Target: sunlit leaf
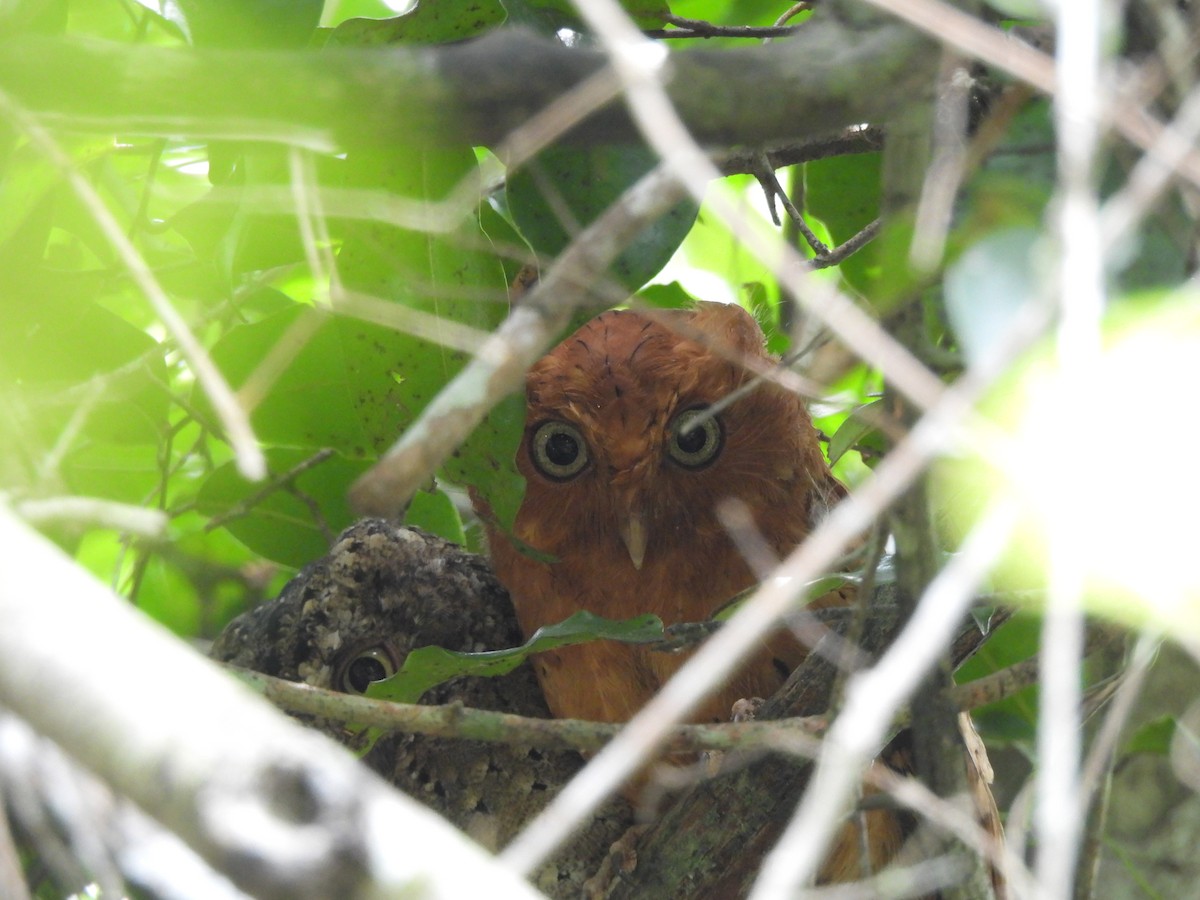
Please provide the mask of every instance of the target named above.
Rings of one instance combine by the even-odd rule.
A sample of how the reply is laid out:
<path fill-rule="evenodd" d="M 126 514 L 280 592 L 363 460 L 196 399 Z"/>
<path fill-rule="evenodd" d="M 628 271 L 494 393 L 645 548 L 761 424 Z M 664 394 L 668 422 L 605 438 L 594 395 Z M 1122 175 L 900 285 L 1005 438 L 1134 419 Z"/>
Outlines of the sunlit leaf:
<path fill-rule="evenodd" d="M 403 362 L 414 362 L 414 340 L 392 329 L 297 306 L 262 321 L 233 328 L 213 349 L 212 356 L 232 386 L 240 388 L 272 353 L 281 364 L 266 393 L 252 411 L 251 422 L 260 440 L 272 445 L 301 448 L 335 448 L 348 457 L 367 458 L 383 452 L 406 421 L 398 381 Z M 432 391 L 441 383 L 433 371 L 423 380 L 424 390 Z M 197 409 L 207 409 L 206 398 L 198 397 Z M 408 384 L 410 393 L 419 386 Z"/>
<path fill-rule="evenodd" d="M 281 47 L 303 45 L 319 22 L 324 0 L 165 0 L 164 10 L 170 20 L 185 28 L 193 43 L 199 46 L 230 47 Z"/>
<path fill-rule="evenodd" d="M 197 496 L 197 508 L 206 515 L 220 518 L 224 528 L 259 555 L 297 569 L 326 554 L 332 537 L 356 520 L 346 500 L 349 485 L 367 470 L 367 463 L 333 455 L 300 473 L 291 482 L 264 491 L 264 484 L 247 482 L 232 463 L 218 467 L 205 480 Z M 313 457 L 307 451 L 272 449 L 267 452 L 270 478 L 278 478 Z"/>
<path fill-rule="evenodd" d="M 1003 451 L 993 458 L 995 469 L 948 467 L 944 494 L 960 510 L 999 495 L 1017 502 L 1025 514 L 1011 555 L 996 577 L 1003 588 L 1019 588 L 1043 583 L 1058 554 L 1066 554 L 1086 577 L 1088 610 L 1132 626 L 1165 628 L 1181 639 L 1200 640 L 1200 584 L 1195 567 L 1174 562 L 1191 558 L 1191 529 L 1176 527 L 1178 511 L 1200 505 L 1200 470 L 1192 466 L 1175 466 L 1169 491 L 1157 488 L 1145 478 L 1148 446 L 1130 427 L 1129 411 L 1134 411 L 1142 422 L 1169 429 L 1171 446 L 1191 446 L 1200 436 L 1196 417 L 1179 415 L 1178 390 L 1194 380 L 1194 361 L 1200 357 L 1200 297 L 1178 293 L 1165 302 L 1129 303 L 1116 307 L 1098 352 L 1064 370 L 1045 352 L 1036 355 L 995 391 L 990 408 L 994 422 L 979 438 L 995 447 L 997 425 L 1009 432 Z"/>
<path fill-rule="evenodd" d="M 503 23 L 507 17 L 504 5 L 500 0 L 421 0 L 411 11 L 399 16 L 381 20 L 364 18 L 350 19 L 340 24 L 333 33 L 329 41 L 336 43 L 364 46 L 398 43 L 442 43 L 470 38 Z"/>
<path fill-rule="evenodd" d="M 416 493 L 405 513 L 404 521 L 406 525 L 418 527 L 460 545 L 466 544 L 462 522 L 450 498 L 442 490 L 422 491 Z"/>

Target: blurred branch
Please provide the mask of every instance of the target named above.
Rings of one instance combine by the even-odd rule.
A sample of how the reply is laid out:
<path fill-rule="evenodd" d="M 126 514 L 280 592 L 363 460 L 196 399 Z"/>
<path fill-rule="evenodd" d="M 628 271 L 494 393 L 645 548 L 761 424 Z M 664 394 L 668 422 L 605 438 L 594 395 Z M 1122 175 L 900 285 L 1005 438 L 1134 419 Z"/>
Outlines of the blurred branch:
<path fill-rule="evenodd" d="M 468 897 L 484 882 L 501 897 L 534 897 L 534 891 L 491 863 L 479 848 L 432 814 L 394 792 L 328 739 L 287 719 L 99 585 L 63 553 L 4 509 L 0 509 L 0 542 L 7 554 L 0 574 L 0 700 L 77 761 L 168 828 L 243 889 L 258 897 L 409 896 L 418 882 L 431 897 Z M 394 853 L 394 835 L 406 834 L 407 852 Z M 97 648 L 120 648 L 95 666 Z"/>
<path fill-rule="evenodd" d="M 93 497 L 64 496 L 22 500 L 16 503 L 16 509 L 23 518 L 38 524 L 59 523 L 77 528 L 81 531 L 95 527 L 110 528 L 126 534 L 152 538 L 163 537 L 167 528 L 167 516 L 161 511 Z"/>
<path fill-rule="evenodd" d="M 237 51 L 172 48 L 33 37 L 0 43 L 0 85 L 18 103 L 50 124 L 81 130 L 124 131 L 175 136 L 275 140 L 326 150 L 350 142 L 455 142 L 497 144 L 532 115 L 607 65 L 602 51 L 569 47 L 521 29 L 502 29 L 475 40 L 437 47 L 331 48 L 320 51 Z M 829 134 L 884 117 L 908 92 L 908 71 L 921 44 L 908 27 L 891 21 L 860 32 L 828 16 L 813 18 L 795 37 L 763 46 L 719 49 L 698 48 L 670 55 L 668 92 L 696 138 L 708 145 L 755 144 Z M 613 100 L 570 132 L 573 139 L 611 142 L 639 140 L 621 100 Z M 773 85 L 771 102 L 763 103 L 763 85 Z"/>
<path fill-rule="evenodd" d="M 1052 57 L 940 0 L 864 0 L 890 15 L 900 18 L 949 46 L 1020 79 L 1046 95 L 1056 96 L 1058 88 Z M 1109 97 L 1109 106 L 1105 112 L 1115 130 L 1131 143 L 1143 150 L 1152 152 L 1159 143 L 1174 140 L 1163 135 L 1170 129 L 1143 107 L 1123 97 Z M 1200 153 L 1193 147 L 1171 162 L 1175 171 L 1196 185 L 1200 185 Z"/>

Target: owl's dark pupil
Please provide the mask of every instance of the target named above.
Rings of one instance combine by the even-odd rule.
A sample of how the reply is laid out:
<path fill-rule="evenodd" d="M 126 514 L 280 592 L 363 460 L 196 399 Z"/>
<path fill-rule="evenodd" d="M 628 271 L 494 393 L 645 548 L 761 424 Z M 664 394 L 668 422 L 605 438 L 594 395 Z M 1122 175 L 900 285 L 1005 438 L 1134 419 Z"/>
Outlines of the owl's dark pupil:
<path fill-rule="evenodd" d="M 704 429 L 697 424 L 680 430 L 676 437 L 676 443 L 680 450 L 687 454 L 697 453 L 704 448 L 707 440 L 707 435 Z"/>
<path fill-rule="evenodd" d="M 383 664 L 376 658 L 364 655 L 354 660 L 347 669 L 346 681 L 353 690 L 364 693 L 370 685 L 387 677 L 387 672 Z"/>
<path fill-rule="evenodd" d="M 553 464 L 557 466 L 570 466 L 578 458 L 579 448 L 576 439 L 569 434 L 560 432 L 554 434 L 545 442 L 545 457 Z"/>

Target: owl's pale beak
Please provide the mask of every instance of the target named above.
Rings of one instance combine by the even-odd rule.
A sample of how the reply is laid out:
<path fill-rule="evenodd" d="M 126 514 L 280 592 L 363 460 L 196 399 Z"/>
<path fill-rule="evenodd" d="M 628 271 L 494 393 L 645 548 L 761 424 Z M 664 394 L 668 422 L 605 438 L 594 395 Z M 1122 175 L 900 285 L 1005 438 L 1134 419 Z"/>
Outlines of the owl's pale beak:
<path fill-rule="evenodd" d="M 624 522 L 620 529 L 620 536 L 627 549 L 632 563 L 635 569 L 640 570 L 644 560 L 647 544 L 648 535 L 642 517 L 638 514 L 634 513 Z"/>

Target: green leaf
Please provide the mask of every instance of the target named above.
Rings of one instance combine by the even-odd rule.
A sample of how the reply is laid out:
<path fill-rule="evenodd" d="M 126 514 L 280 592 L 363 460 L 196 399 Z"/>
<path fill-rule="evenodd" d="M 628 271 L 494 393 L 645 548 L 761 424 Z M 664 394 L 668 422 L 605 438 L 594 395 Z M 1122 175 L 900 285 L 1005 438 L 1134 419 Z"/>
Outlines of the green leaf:
<path fill-rule="evenodd" d="M 592 223 L 630 187 L 657 164 L 658 156 L 646 147 L 601 146 L 592 148 L 548 147 L 509 178 L 507 185 L 508 206 L 519 229 L 545 262 L 555 258 L 578 232 Z M 657 274 L 672 256 L 696 220 L 696 205 L 683 201 L 660 220 L 646 227 L 614 263 L 610 272 L 626 292 L 636 291 Z"/>
<path fill-rule="evenodd" d="M 0 416 L 0 434 L 8 446 L 37 456 L 39 445 L 47 448 L 60 437 L 68 422 L 81 429 L 78 440 L 154 444 L 165 427 L 169 397 L 163 386 L 167 379 L 162 349 L 149 335 L 86 297 L 60 294 L 44 283 L 11 279 L 3 300 L 4 325 L 0 330 L 0 384 L 13 385 L 4 416 Z"/>
<path fill-rule="evenodd" d="M 62 183 L 62 174 L 58 166 L 49 160 L 44 151 L 32 144 L 24 144 L 15 148 L 5 163 L 5 177 L 0 178 L 0 246 L 11 239 Z M 88 138 L 75 137 L 62 143 L 62 149 L 67 152 L 78 167 L 85 168 L 112 149 L 111 137 Z"/>
<path fill-rule="evenodd" d="M 850 239 L 880 215 L 882 154 L 875 152 L 836 157 L 810 162 L 805 165 L 805 197 L 806 211 L 820 220 L 826 227 L 832 239 L 839 245 Z M 885 277 L 881 264 L 877 239 L 842 262 L 838 267 L 843 279 L 867 296 L 875 297 L 878 282 Z"/>
<path fill-rule="evenodd" d="M 63 476 L 71 491 L 78 495 L 102 498 L 141 506 L 164 485 L 164 474 L 159 447 L 152 443 L 130 445 L 111 441 L 95 440 L 84 442 L 65 457 L 62 468 Z"/>
<path fill-rule="evenodd" d="M 1176 729 L 1176 720 L 1174 716 L 1164 715 L 1141 726 L 1129 738 L 1124 747 L 1124 754 L 1146 753 L 1165 756 L 1169 754 L 1172 739 Z"/>
<path fill-rule="evenodd" d="M 298 569 L 327 552 L 330 538 L 356 520 L 346 499 L 349 486 L 369 468 L 367 463 L 334 455 L 299 474 L 292 482 L 262 494 L 264 484 L 246 482 L 232 462 L 218 467 L 205 480 L 197 496 L 197 510 L 211 517 L 228 516 L 223 527 L 258 555 Z M 312 457 L 309 452 L 296 450 L 272 449 L 266 452 L 271 479 L 279 477 Z"/>
<path fill-rule="evenodd" d="M 552 29 L 564 26 L 576 28 L 583 27 L 572 0 L 505 0 L 514 21 Z M 662 26 L 664 17 L 671 12 L 666 0 L 620 0 L 620 4 L 640 28 L 648 29 Z"/>
<path fill-rule="evenodd" d="M 399 381 L 404 363 L 416 364 L 424 358 L 414 339 L 384 327 L 295 305 L 292 309 L 230 330 L 214 347 L 210 354 L 232 386 L 239 388 L 280 345 L 291 348 L 290 357 L 252 413 L 251 422 L 259 441 L 269 445 L 308 449 L 333 448 L 352 459 L 376 456 L 388 447 L 405 422 Z M 431 392 L 440 383 L 431 372 L 420 384 Z M 211 414 L 207 399 L 200 395 L 195 402 L 196 409 Z M 408 384 L 410 395 L 418 387 Z"/>
<path fill-rule="evenodd" d="M 474 37 L 503 23 L 507 17 L 504 5 L 498 0 L 422 0 L 411 11 L 400 16 L 384 19 L 355 18 L 343 22 L 331 33 L 330 44 L 362 46 L 375 46 L 394 43 L 429 44 L 445 43 Z"/>
<path fill-rule="evenodd" d="M 417 491 L 405 512 L 404 521 L 406 525 L 418 527 L 460 545 L 465 545 L 466 540 L 461 519 L 449 496 L 442 490 Z"/>
<path fill-rule="evenodd" d="M 985 0 L 987 5 L 1004 15 L 1035 21 L 1044 21 L 1046 17 L 1046 7 L 1042 0 Z"/>
<path fill-rule="evenodd" d="M 390 678 L 372 684 L 365 693 L 368 697 L 396 702 L 415 703 L 429 689 L 451 678 L 462 675 L 483 676 L 506 675 L 532 654 L 598 639 L 613 640 L 629 643 L 651 643 L 663 640 L 663 623 L 657 616 L 645 615 L 625 620 L 611 620 L 581 610 L 560 623 L 538 629 L 524 645 L 511 649 L 474 653 L 448 651 L 438 647 L 425 647 L 411 651 L 400 670 Z"/>
<path fill-rule="evenodd" d="M 185 27 L 193 43 L 198 46 L 229 47 L 276 47 L 299 46 L 306 43 L 319 22 L 324 0 L 166 0 L 164 14 L 172 21 Z"/>
<path fill-rule="evenodd" d="M 637 294 L 638 299 L 648 306 L 663 309 L 686 309 L 695 305 L 696 301 L 676 280 L 666 284 L 652 284 L 644 286 Z"/>
<path fill-rule="evenodd" d="M 453 482 L 474 487 L 491 508 L 497 524 L 504 529 L 511 529 L 524 494 L 525 482 L 516 465 L 515 458 L 524 429 L 525 401 L 523 395 L 513 394 L 498 403 L 456 452 L 443 464 L 442 473 Z"/>
<path fill-rule="evenodd" d="M 466 216 L 457 229 L 441 234 L 406 229 L 383 223 L 347 222 L 339 266 L 345 285 L 362 293 L 392 301 L 446 323 L 447 329 L 456 323 L 491 332 L 507 314 L 507 275 L 500 256 L 515 239 L 511 228 L 485 203 L 477 216 Z M 375 396 L 359 395 L 360 406 L 374 408 L 384 399 L 396 422 L 388 438 L 393 439 L 465 365 L 468 351 L 397 332 L 382 342 L 376 339 L 360 348 L 367 357 L 382 345 L 399 348 L 399 354 L 388 353 L 389 381 L 375 384 Z M 514 399 L 497 407 L 443 467 L 447 479 L 478 488 L 507 523 L 513 518 L 524 487 L 513 461 L 523 424 L 523 406 Z M 391 154 L 359 153 L 346 160 L 351 183 L 385 188 L 403 197 L 437 202 L 450 194 L 465 180 L 478 178 L 475 154 L 465 147 L 423 152 L 398 148 Z"/>
<path fill-rule="evenodd" d="M 886 449 L 883 438 L 871 421 L 870 415 L 861 415 L 866 410 L 882 411 L 883 400 L 875 400 L 860 407 L 847 417 L 830 439 L 828 450 L 830 465 L 834 464 L 848 451 L 859 446 L 881 453 Z"/>

